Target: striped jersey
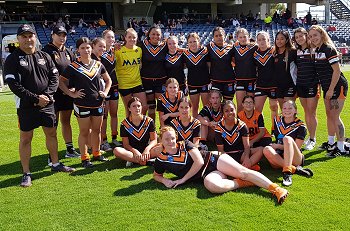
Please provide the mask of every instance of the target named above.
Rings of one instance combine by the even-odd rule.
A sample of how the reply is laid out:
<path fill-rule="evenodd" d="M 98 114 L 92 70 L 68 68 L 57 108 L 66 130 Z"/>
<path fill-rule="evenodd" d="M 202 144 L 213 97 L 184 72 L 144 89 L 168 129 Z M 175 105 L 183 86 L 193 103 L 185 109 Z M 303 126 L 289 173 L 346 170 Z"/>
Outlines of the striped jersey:
<path fill-rule="evenodd" d="M 254 60 L 254 54 L 257 49 L 257 46 L 253 44 L 249 44 L 244 46 L 239 44 L 237 41 L 234 45 L 234 67 L 236 75 L 236 80 L 255 80 L 257 76 L 255 63 Z"/>
<path fill-rule="evenodd" d="M 299 86 L 315 86 L 318 82 L 318 78 L 317 78 L 315 66 L 313 57 L 312 56 L 310 48 L 305 48 L 307 49 L 297 49 L 295 60 L 296 60 L 297 70 L 297 78 L 296 85 Z"/>
<path fill-rule="evenodd" d="M 171 124 L 170 125 L 177 131 L 178 137 L 177 141 L 187 140 L 193 142 L 194 138 L 200 138 L 200 128 L 201 124 L 199 120 L 195 118 L 191 117 L 189 124 L 186 126 L 184 126 L 179 118 L 180 117 L 176 117 L 171 120 Z"/>
<path fill-rule="evenodd" d="M 142 41 L 140 46 L 142 50 L 142 58 L 141 77 L 144 79 L 153 79 L 162 78 L 166 77 L 166 72 L 164 66 L 165 61 L 165 57 L 168 51 L 166 43 L 162 41 L 157 45 L 156 46 L 151 44 L 149 40 L 147 38 Z"/>
<path fill-rule="evenodd" d="M 199 51 L 195 53 L 192 52 L 188 49 L 184 51 L 184 60 L 186 65 L 188 69 L 188 73 L 187 80 L 188 86 L 195 87 L 199 87 L 204 86 L 210 83 L 209 73 L 209 69 L 207 63 L 209 61 L 208 50 L 206 47 L 202 47 L 204 48 L 199 49 Z"/>
<path fill-rule="evenodd" d="M 217 82 L 233 82 L 235 79 L 235 75 L 232 64 L 233 64 L 233 46 L 229 44 L 226 44 L 222 47 L 217 46 L 214 42 L 210 42 L 207 46 L 207 48 L 209 52 L 210 64 L 211 62 L 210 69 L 210 76 L 212 81 Z"/>

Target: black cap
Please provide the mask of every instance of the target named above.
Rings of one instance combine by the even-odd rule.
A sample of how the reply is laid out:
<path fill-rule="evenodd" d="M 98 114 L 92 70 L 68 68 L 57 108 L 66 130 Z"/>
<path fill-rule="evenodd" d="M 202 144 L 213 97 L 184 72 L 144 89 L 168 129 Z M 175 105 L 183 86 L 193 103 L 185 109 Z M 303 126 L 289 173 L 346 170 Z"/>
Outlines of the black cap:
<path fill-rule="evenodd" d="M 35 30 L 29 25 L 28 24 L 24 24 L 20 26 L 17 31 L 17 36 L 21 35 L 21 34 L 29 32 L 30 33 L 35 34 Z"/>
<path fill-rule="evenodd" d="M 67 34 L 67 29 L 66 31 L 65 27 L 61 26 L 57 26 L 53 28 L 52 33 L 54 34 L 58 34 L 63 33 Z"/>

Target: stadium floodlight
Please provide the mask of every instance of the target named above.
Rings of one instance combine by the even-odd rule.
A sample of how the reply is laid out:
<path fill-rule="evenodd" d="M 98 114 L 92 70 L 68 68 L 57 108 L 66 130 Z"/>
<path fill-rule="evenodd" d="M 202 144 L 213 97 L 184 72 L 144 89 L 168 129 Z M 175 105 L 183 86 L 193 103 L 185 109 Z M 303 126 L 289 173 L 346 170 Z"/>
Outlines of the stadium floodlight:
<path fill-rule="evenodd" d="M 40 1 L 28 1 L 29 4 L 41 4 L 44 2 Z"/>
<path fill-rule="evenodd" d="M 76 4 L 78 2 L 74 1 L 66 1 L 62 3 L 66 4 Z"/>
<path fill-rule="evenodd" d="M 2 3 L 5 3 L 5 1 L 0 1 L 0 5 Z"/>

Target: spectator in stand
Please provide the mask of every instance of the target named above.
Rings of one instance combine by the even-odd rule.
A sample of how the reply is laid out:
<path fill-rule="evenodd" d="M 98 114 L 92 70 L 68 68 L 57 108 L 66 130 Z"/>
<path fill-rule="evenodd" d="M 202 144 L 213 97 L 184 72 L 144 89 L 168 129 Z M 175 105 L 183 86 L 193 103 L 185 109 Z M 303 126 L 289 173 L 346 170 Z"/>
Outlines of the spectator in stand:
<path fill-rule="evenodd" d="M 87 24 L 87 22 L 86 24 L 82 18 L 80 18 L 78 23 L 78 27 L 81 28 L 89 26 Z"/>
<path fill-rule="evenodd" d="M 76 34 L 75 26 L 72 26 L 70 30 L 69 29 L 69 33 L 74 35 L 75 34 Z"/>
<path fill-rule="evenodd" d="M 186 40 L 186 38 L 183 32 L 181 32 L 179 38 L 179 45 L 181 45 L 185 44 Z"/>
<path fill-rule="evenodd" d="M 264 20 L 265 26 L 270 27 L 271 22 L 273 21 L 271 16 L 270 15 L 266 13 L 265 15 L 265 19 Z"/>
<path fill-rule="evenodd" d="M 329 25 L 326 30 L 328 32 L 333 32 L 337 30 L 335 26 L 333 25 Z"/>
<path fill-rule="evenodd" d="M 273 13 L 272 21 L 276 23 L 279 23 L 280 19 L 280 15 L 279 15 L 278 11 L 275 11 L 274 15 Z"/>
<path fill-rule="evenodd" d="M 96 37 L 96 31 L 92 25 L 90 24 L 89 23 L 89 27 L 86 31 L 86 33 L 89 39 L 92 39 Z"/>
<path fill-rule="evenodd" d="M 165 39 L 169 38 L 170 34 L 169 30 L 167 29 L 166 29 L 163 35 L 164 39 L 167 40 Z"/>
<path fill-rule="evenodd" d="M 140 22 L 139 20 L 139 26 L 142 27 L 147 26 L 148 23 L 147 22 L 145 19 L 146 18 L 142 18 Z"/>
<path fill-rule="evenodd" d="M 310 12 L 310 10 L 305 17 L 306 21 L 306 25 L 310 26 L 312 21 L 312 16 Z"/>
<path fill-rule="evenodd" d="M 2 8 L 0 6 L 0 21 L 4 21 L 4 18 L 6 14 L 6 11 Z"/>
<path fill-rule="evenodd" d="M 6 47 L 5 48 L 5 49 L 2 53 L 2 66 L 4 64 L 7 57 L 11 54 L 8 46 Z"/>
<path fill-rule="evenodd" d="M 253 13 L 251 11 L 250 9 L 246 17 L 249 22 L 252 22 L 254 19 Z"/>
<path fill-rule="evenodd" d="M 212 20 L 211 15 L 208 15 L 206 20 L 206 24 L 212 24 Z"/>
<path fill-rule="evenodd" d="M 49 24 L 47 20 L 45 19 L 42 25 L 44 29 L 45 28 L 49 28 Z"/>
<path fill-rule="evenodd" d="M 235 27 L 239 27 L 240 25 L 239 21 L 235 18 L 233 18 L 232 23 L 233 26 Z"/>
<path fill-rule="evenodd" d="M 60 17 L 57 22 L 56 25 L 58 27 L 62 26 L 65 27 L 66 26 L 64 22 L 63 22 L 61 17 Z"/>
<path fill-rule="evenodd" d="M 311 22 L 311 25 L 317 25 L 318 23 L 318 22 L 314 17 Z"/>
<path fill-rule="evenodd" d="M 165 28 L 164 27 L 164 26 L 161 21 L 158 21 L 157 25 L 155 25 L 161 29 Z"/>
<path fill-rule="evenodd" d="M 107 25 L 105 21 L 106 20 L 104 20 L 101 18 L 99 18 L 98 23 L 99 26 L 106 26 Z"/>
<path fill-rule="evenodd" d="M 182 30 L 182 25 L 180 21 L 178 21 L 176 25 L 176 29 L 181 30 Z"/>
<path fill-rule="evenodd" d="M 129 21 L 127 23 L 127 28 L 133 28 L 132 22 L 132 18 L 129 18 Z"/>

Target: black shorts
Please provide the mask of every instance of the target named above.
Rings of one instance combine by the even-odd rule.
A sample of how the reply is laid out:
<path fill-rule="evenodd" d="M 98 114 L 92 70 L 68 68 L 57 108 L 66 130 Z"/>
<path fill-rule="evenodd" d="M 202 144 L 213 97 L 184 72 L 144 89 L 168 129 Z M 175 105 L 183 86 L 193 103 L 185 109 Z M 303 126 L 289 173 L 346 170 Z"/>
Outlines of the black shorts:
<path fill-rule="evenodd" d="M 95 108 L 91 108 L 81 107 L 74 104 L 74 113 L 76 117 L 81 118 L 87 118 L 91 116 L 103 116 L 104 114 L 104 105 L 99 106 L 101 107 Z"/>
<path fill-rule="evenodd" d="M 17 109 L 18 120 L 19 122 L 19 127 L 21 131 L 30 131 L 41 126 L 46 127 L 55 127 L 56 118 L 55 109 L 53 105 L 52 104 L 42 109 L 38 108 L 40 107 L 27 108 L 23 109 L 21 108 Z"/>
<path fill-rule="evenodd" d="M 213 81 L 211 84 L 211 90 L 217 90 L 221 92 L 223 96 L 223 97 L 228 98 L 233 98 L 235 93 L 235 89 L 236 87 L 234 83 L 235 82 L 227 82 L 225 83 L 221 82 L 217 82 Z"/>
<path fill-rule="evenodd" d="M 208 174 L 216 170 L 217 170 L 217 162 L 220 156 L 211 152 L 207 152 L 203 157 L 204 161 L 204 165 L 202 167 L 195 176 L 191 178 L 191 179 L 195 180 L 201 178 L 199 179 L 204 179 Z"/>
<path fill-rule="evenodd" d="M 346 99 L 347 94 L 348 90 L 348 84 L 347 82 L 341 83 L 338 82 L 338 83 L 334 89 L 334 92 L 331 98 L 332 99 Z M 326 93 L 328 89 L 328 88 L 326 89 L 322 87 L 323 94 L 323 98 L 325 98 Z"/>
<path fill-rule="evenodd" d="M 73 98 L 65 94 L 60 90 L 56 90 L 58 91 L 54 94 L 54 100 L 55 100 L 54 104 L 55 110 L 56 112 L 69 110 L 73 110 Z"/>
<path fill-rule="evenodd" d="M 189 94 L 190 95 L 195 95 L 201 93 L 205 93 L 209 92 L 209 84 L 201 86 L 188 86 Z"/>
<path fill-rule="evenodd" d="M 116 85 L 117 86 L 112 86 L 110 89 L 106 98 L 107 101 L 112 100 L 117 100 L 119 99 L 119 95 L 118 86 Z"/>
<path fill-rule="evenodd" d="M 270 137 L 262 137 L 259 141 L 254 143 L 253 146 L 253 148 L 260 147 L 265 147 L 271 144 L 272 142 L 272 138 Z"/>
<path fill-rule="evenodd" d="M 276 94 L 277 98 L 294 97 L 295 97 L 297 91 L 295 85 L 291 86 L 285 88 L 281 87 L 278 87 L 276 90 Z"/>
<path fill-rule="evenodd" d="M 241 164 L 241 158 L 244 152 L 242 151 L 237 151 L 239 152 L 231 153 L 227 153 L 228 155 L 232 157 L 235 161 Z"/>
<path fill-rule="evenodd" d="M 184 93 L 185 96 L 188 96 L 188 88 L 186 84 L 180 84 L 179 89 L 180 90 Z"/>
<path fill-rule="evenodd" d="M 124 96 L 124 97 L 128 95 L 138 93 L 143 92 L 145 91 L 142 85 L 138 85 L 138 86 L 128 89 L 119 89 L 119 92 L 122 97 Z"/>
<path fill-rule="evenodd" d="M 273 99 L 277 99 L 276 90 L 276 88 L 267 89 L 263 88 L 256 87 L 255 93 L 255 97 L 264 96 L 268 96 L 268 98 Z"/>
<path fill-rule="evenodd" d="M 146 79 L 142 78 L 142 84 L 144 88 L 147 95 L 152 94 L 159 93 L 161 94 L 165 92 L 166 90 L 165 83 L 167 79 L 168 78 L 156 79 Z"/>
<path fill-rule="evenodd" d="M 319 96 L 319 92 L 318 83 L 317 85 L 311 86 L 298 86 L 297 84 L 296 90 L 297 88 L 297 93 L 298 97 L 303 98 L 313 98 L 317 96 Z"/>
<path fill-rule="evenodd" d="M 237 80 L 236 83 L 236 91 L 245 91 L 250 93 L 254 93 L 255 91 L 255 80 Z"/>

